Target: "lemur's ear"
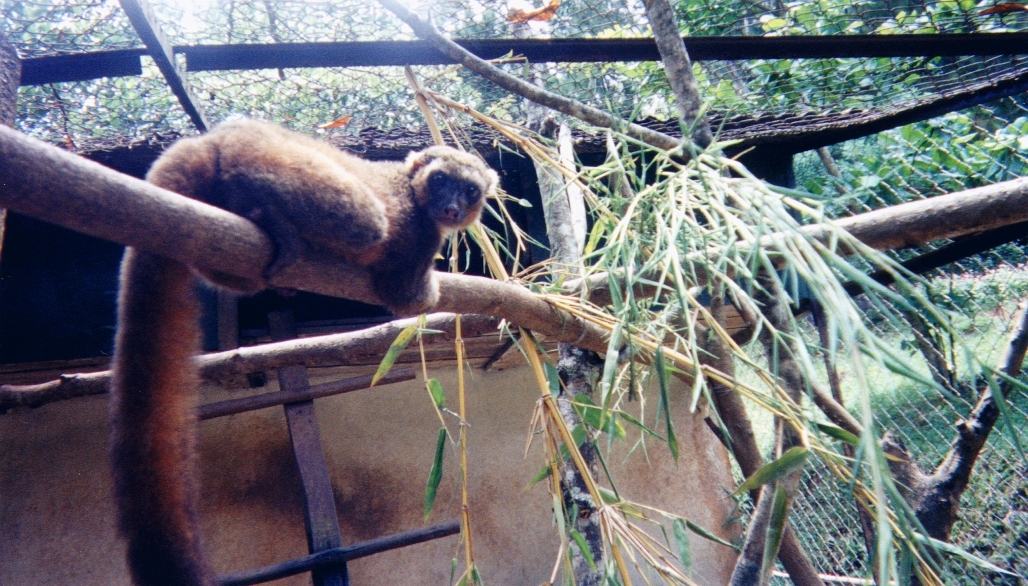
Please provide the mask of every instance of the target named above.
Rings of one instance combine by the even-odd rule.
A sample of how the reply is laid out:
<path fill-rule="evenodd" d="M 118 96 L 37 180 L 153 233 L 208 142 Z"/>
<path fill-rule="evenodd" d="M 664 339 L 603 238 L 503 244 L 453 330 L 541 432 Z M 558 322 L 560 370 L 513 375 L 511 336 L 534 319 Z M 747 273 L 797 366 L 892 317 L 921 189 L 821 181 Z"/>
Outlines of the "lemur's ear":
<path fill-rule="evenodd" d="M 437 155 L 432 152 L 433 148 L 432 147 L 419 151 L 412 152 L 406 157 L 405 164 L 408 169 L 408 173 L 412 175 L 416 173 L 421 169 L 428 165 L 431 161 L 437 158 Z"/>

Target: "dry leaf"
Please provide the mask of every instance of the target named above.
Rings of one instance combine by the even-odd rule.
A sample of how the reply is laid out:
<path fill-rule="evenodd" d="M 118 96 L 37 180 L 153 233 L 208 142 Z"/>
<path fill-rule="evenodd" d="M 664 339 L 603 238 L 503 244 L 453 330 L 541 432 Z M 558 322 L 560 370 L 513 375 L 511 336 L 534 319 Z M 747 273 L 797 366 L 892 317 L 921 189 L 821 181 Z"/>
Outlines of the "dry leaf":
<path fill-rule="evenodd" d="M 352 117 L 348 115 L 337 119 L 333 121 L 319 126 L 319 128 L 327 129 L 338 128 L 346 125 L 350 122 Z"/>
<path fill-rule="evenodd" d="M 1019 11 L 1028 11 L 1028 5 L 1016 3 L 1001 3 L 989 8 L 988 8 L 980 12 L 980 15 L 1001 14 Z"/>
<path fill-rule="evenodd" d="M 560 5 L 560 0 L 552 0 L 549 4 L 540 8 L 532 10 L 513 10 L 508 13 L 506 20 L 513 23 L 523 23 L 531 21 L 548 21 L 552 19 Z"/>

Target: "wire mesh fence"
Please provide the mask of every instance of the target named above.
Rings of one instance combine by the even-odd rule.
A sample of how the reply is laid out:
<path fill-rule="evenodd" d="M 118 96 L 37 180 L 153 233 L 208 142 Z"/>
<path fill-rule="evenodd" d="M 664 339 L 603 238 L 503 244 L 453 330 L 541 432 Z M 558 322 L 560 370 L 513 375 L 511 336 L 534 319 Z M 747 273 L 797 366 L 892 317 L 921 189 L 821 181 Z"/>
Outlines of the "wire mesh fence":
<path fill-rule="evenodd" d="M 942 96 L 984 90 L 998 83 L 1028 75 L 1024 55 L 904 58 L 706 61 L 694 65 L 702 93 L 710 98 L 715 119 L 787 115 L 795 127 L 811 115 L 897 112 Z M 210 119 L 217 122 L 234 114 L 273 119 L 311 133 L 324 122 L 350 116 L 348 127 L 334 132 L 357 132 L 362 128 L 385 130 L 423 124 L 399 67 L 354 69 L 317 68 L 249 71 L 190 72 L 189 79 Z M 677 4 L 685 34 L 701 36 L 881 33 L 958 33 L 1026 30 L 1028 11 L 984 14 L 984 7 L 960 2 L 856 3 L 801 3 L 771 6 L 755 2 L 729 9 L 709 1 L 688 1 Z M 405 26 L 375 3 L 272 0 L 260 3 L 220 2 L 153 2 L 157 18 L 173 45 L 299 43 L 414 39 Z M 191 132 L 189 120 L 176 105 L 157 70 L 144 58 L 144 74 L 138 78 L 115 78 L 23 88 L 21 128 L 56 143 L 134 136 L 138 141 L 154 133 Z M 456 3 L 427 3 L 419 8 L 453 38 L 629 38 L 649 35 L 641 2 L 611 3 L 594 0 L 564 0 L 549 21 L 517 22 L 517 13 L 534 7 L 528 1 Z M 143 47 L 116 0 L 74 0 L 46 3 L 4 1 L 0 30 L 15 42 L 23 58 Z M 548 89 L 628 117 L 672 118 L 671 101 L 660 63 L 539 63 L 532 68 Z M 441 87 L 464 94 L 451 96 L 497 116 L 517 121 L 525 118 L 520 100 L 452 68 L 438 78 Z M 504 65 L 511 74 L 525 75 L 525 63 Z M 423 76 L 435 77 L 448 68 L 424 68 Z M 94 107 L 99 96 L 108 110 Z"/>
<path fill-rule="evenodd" d="M 1028 100 L 1022 94 L 798 156 L 796 168 L 799 185 L 824 200 L 831 213 L 846 215 L 1024 176 L 1028 162 Z M 992 84 L 1028 74 L 1025 56 L 709 61 L 693 64 L 702 91 L 719 119 L 785 115 L 797 126 L 806 116 L 867 111 L 899 111 L 938 97 L 981 90 Z M 400 67 L 306 68 L 191 72 L 188 79 L 211 121 L 242 115 L 270 119 L 304 131 L 357 139 L 365 130 L 418 129 L 424 124 Z M 971 2 L 879 2 L 725 3 L 691 0 L 676 4 L 684 34 L 701 36 L 890 33 L 958 33 L 1028 31 L 1028 11 L 989 12 L 987 4 Z M 157 68 L 144 59 L 144 75 L 23 87 L 19 95 L 19 129 L 77 151 L 194 131 Z M 163 0 L 152 4 L 174 45 L 394 40 L 414 38 L 406 28 L 372 2 L 271 1 L 248 3 L 225 0 L 184 4 Z M 1003 568 L 1028 574 L 1028 461 L 1018 434 L 1028 423 L 1028 397 L 1012 397 L 1005 417 L 992 435 L 963 500 L 963 514 L 954 531 L 955 543 Z M 950 313 L 965 345 L 994 363 L 1013 324 L 1015 305 L 1028 297 L 1028 249 L 1022 240 L 955 262 L 926 275 L 922 291 Z M 927 334 L 945 354 L 932 374 L 916 340 L 904 340 L 912 361 L 931 375 L 962 383 L 945 395 L 879 374 L 872 399 L 880 429 L 892 431 L 905 443 L 925 471 L 935 466 L 949 449 L 956 420 L 967 415 L 975 399 L 959 348 L 925 318 Z M 555 38 L 623 38 L 649 35 L 641 1 L 562 0 L 551 20 L 518 24 L 516 13 L 543 6 L 525 1 L 468 3 L 446 0 L 420 6 L 444 32 L 456 38 L 550 37 Z M 23 58 L 143 47 L 116 0 L 29 2 L 0 1 L 0 31 L 15 42 Z M 628 117 L 674 117 L 660 64 L 613 62 L 564 64 L 506 63 L 508 73 L 538 75 L 549 89 Z M 791 518 L 797 533 L 819 570 L 832 576 L 866 577 L 871 571 L 854 499 L 816 464 L 807 471 Z M 418 67 L 426 85 L 498 118 L 517 122 L 525 119 L 523 101 L 454 66 Z M 946 584 L 1002 584 L 1009 579 L 968 565 L 952 566 Z M 903 259 L 946 246 L 942 242 L 901 253 Z M 823 167 L 826 154 L 839 166 L 839 176 L 832 179 Z M 901 335 L 881 322 L 882 335 Z M 333 130 L 318 127 L 342 120 Z"/>
<path fill-rule="evenodd" d="M 941 364 L 926 358 L 916 340 L 908 335 L 903 342 L 912 363 L 934 379 L 959 381 L 949 394 L 899 381 L 883 372 L 871 374 L 872 404 L 879 429 L 899 436 L 925 473 L 930 473 L 945 457 L 956 434 L 955 422 L 969 415 L 977 397 L 961 344 L 995 366 L 1015 326 L 1017 304 L 1028 298 L 1028 237 L 1027 233 L 1017 240 L 944 266 L 925 274 L 922 292 L 948 313 L 960 336 L 959 344 L 931 326 L 929 316 L 922 316 L 930 337 L 944 354 Z M 1028 160 L 1023 129 L 1028 113 L 1023 96 L 984 105 L 829 148 L 841 170 L 842 180 L 834 186 L 824 181 L 824 164 L 815 152 L 803 153 L 797 157 L 798 181 L 810 190 L 831 195 L 834 212 L 843 216 L 1023 176 Z M 1028 425 L 1028 398 L 1021 394 L 1009 398 L 1004 420 L 997 426 L 979 459 L 962 502 L 960 518 L 953 530 L 954 543 L 1002 568 L 1024 575 L 1028 568 L 1028 532 L 1024 523 L 1028 509 L 1028 467 L 1022 430 Z M 838 576 L 869 576 L 871 569 L 855 502 L 822 467 L 814 466 L 805 475 L 793 520 L 797 533 L 821 572 Z M 946 585 L 1017 584 L 1019 579 L 987 571 L 971 564 L 950 562 L 945 571 Z M 901 260 L 930 252 L 952 243 L 947 240 L 896 255 Z M 877 323 L 883 337 L 898 335 L 888 322 Z M 873 322 L 875 308 L 866 308 Z"/>

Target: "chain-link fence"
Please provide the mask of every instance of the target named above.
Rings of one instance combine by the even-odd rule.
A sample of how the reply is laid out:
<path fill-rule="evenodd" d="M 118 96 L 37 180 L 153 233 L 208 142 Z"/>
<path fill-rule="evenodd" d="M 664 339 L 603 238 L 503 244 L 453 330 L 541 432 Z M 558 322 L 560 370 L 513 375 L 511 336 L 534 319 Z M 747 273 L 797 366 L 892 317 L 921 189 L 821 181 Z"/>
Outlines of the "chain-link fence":
<path fill-rule="evenodd" d="M 797 181 L 840 216 L 1024 176 L 1028 160 L 1028 101 L 1022 94 L 796 156 Z M 902 111 L 940 97 L 972 92 L 1028 74 L 1025 56 L 989 56 L 718 60 L 700 61 L 693 67 L 716 120 L 782 118 L 785 131 L 816 115 Z M 189 82 L 212 122 L 238 114 L 270 119 L 306 131 L 353 139 L 368 129 L 417 132 L 424 124 L 400 67 L 306 68 L 190 72 Z M 767 2 L 725 3 L 691 0 L 676 4 L 683 34 L 701 36 L 759 35 L 1012 32 L 1028 30 L 1028 10 L 990 11 L 991 2 Z M 19 129 L 74 150 L 88 150 L 195 130 L 155 66 L 144 60 L 143 75 L 22 87 L 19 97 Z M 164 0 L 152 3 L 164 29 L 174 45 L 364 41 L 414 39 L 405 26 L 372 2 L 318 2 L 279 0 L 251 3 L 222 0 L 185 4 Z M 1006 569 L 1028 574 L 1028 441 L 1017 439 L 1028 418 L 1028 396 L 1014 396 L 978 462 L 954 534 L 956 544 Z M 946 395 L 882 373 L 875 374 L 873 403 L 880 429 L 893 431 L 929 471 L 948 451 L 956 420 L 969 414 L 976 393 L 959 343 L 923 315 L 924 333 L 942 356 L 928 356 L 916 339 L 902 340 L 913 362 L 953 389 Z M 1015 303 L 1028 297 L 1028 249 L 1021 239 L 927 272 L 922 291 L 952 316 L 961 343 L 994 364 L 1013 325 Z M 641 1 L 562 0 L 552 19 L 518 24 L 512 14 L 543 6 L 526 1 L 468 3 L 448 0 L 414 5 L 454 38 L 629 38 L 649 35 Z M 140 47 L 141 43 L 116 0 L 0 1 L 0 31 L 15 42 L 23 59 Z M 853 497 L 823 470 L 808 470 L 791 521 L 819 570 L 831 576 L 867 576 L 871 569 Z M 673 111 L 660 64 L 613 62 L 532 65 L 550 89 L 628 117 L 670 118 Z M 454 66 L 427 66 L 416 69 L 428 86 L 504 120 L 524 122 L 523 101 Z M 1004 583 L 1007 578 L 967 565 L 949 571 L 946 584 Z M 942 242 L 902 253 L 902 260 L 952 244 Z M 506 70 L 521 76 L 527 64 L 509 63 Z M 901 336 L 885 322 L 879 324 L 883 336 Z M 331 129 L 318 129 L 331 121 L 343 121 Z"/>

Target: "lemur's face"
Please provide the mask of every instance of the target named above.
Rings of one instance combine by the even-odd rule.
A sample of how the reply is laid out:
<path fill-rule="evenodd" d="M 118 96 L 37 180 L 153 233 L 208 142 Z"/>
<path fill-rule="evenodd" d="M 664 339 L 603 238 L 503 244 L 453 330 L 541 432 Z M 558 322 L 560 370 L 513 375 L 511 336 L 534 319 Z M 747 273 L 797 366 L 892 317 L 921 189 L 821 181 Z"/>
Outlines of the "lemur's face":
<path fill-rule="evenodd" d="M 444 230 L 453 230 L 465 227 L 473 223 L 479 218 L 485 199 L 495 188 L 498 179 L 496 173 L 476 157 L 449 147 L 436 146 L 411 155 L 408 159 L 416 203 L 427 211 L 430 217 Z"/>

